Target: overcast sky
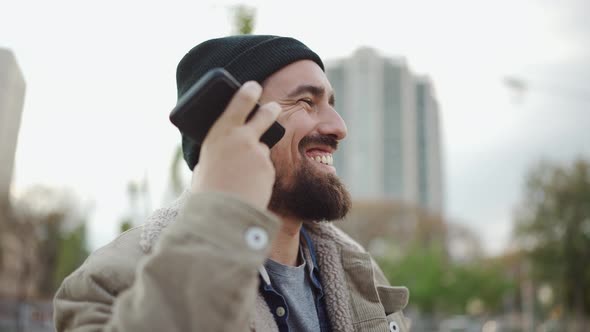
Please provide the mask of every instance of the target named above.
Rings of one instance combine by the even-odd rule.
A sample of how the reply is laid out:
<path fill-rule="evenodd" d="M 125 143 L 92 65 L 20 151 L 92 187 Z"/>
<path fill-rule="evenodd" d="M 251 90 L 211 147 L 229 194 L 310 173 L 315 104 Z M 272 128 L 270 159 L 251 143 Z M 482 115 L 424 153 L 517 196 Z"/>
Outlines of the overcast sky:
<path fill-rule="evenodd" d="M 508 239 L 512 211 L 521 194 L 524 174 L 539 159 L 569 161 L 578 156 L 590 157 L 590 24 L 587 19 L 590 9 L 589 1 L 350 1 L 173 1 L 159 2 L 137 1 L 0 1 L 0 46 L 14 50 L 27 83 L 27 91 L 16 159 L 14 188 L 17 193 L 37 183 L 70 188 L 93 205 L 89 226 L 93 248 L 105 244 L 116 234 L 119 220 L 128 209 L 126 186 L 129 180 L 139 180 L 148 175 L 154 208 L 164 203 L 172 152 L 180 137 L 167 118 L 176 101 L 175 68 L 178 61 L 191 47 L 202 41 L 231 33 L 230 7 L 239 2 L 257 7 L 256 33 L 292 36 L 301 40 L 327 60 L 349 56 L 360 46 L 371 46 L 384 56 L 404 56 L 415 73 L 429 75 L 433 80 L 440 105 L 446 190 L 446 213 L 449 219 L 469 224 L 477 228 L 490 252 L 499 252 Z M 528 82 L 529 87 L 516 104 L 501 80 L 510 74 Z"/>

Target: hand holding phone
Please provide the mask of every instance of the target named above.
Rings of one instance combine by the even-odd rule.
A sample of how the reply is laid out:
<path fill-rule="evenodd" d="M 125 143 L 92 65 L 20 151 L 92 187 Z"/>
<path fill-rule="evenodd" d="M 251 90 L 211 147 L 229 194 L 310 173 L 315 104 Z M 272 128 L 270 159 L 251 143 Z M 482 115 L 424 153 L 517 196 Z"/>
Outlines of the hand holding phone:
<path fill-rule="evenodd" d="M 261 138 L 271 131 L 272 127 L 276 125 L 281 126 L 275 121 L 282 108 L 274 102 L 257 107 L 257 102 L 263 90 L 257 82 L 247 82 L 234 93 L 230 94 L 230 100 L 218 114 L 196 117 L 212 123 L 205 134 L 200 133 L 204 138 L 201 142 L 199 162 L 193 173 L 191 188 L 192 193 L 207 192 L 221 192 L 228 193 L 260 209 L 266 209 L 271 196 L 275 177 L 275 170 L 270 157 L 269 143 L 260 144 Z M 280 126 L 281 131 L 278 136 L 271 135 L 266 137 L 274 137 L 274 145 L 282 136 L 285 130 Z M 198 109 L 190 113 L 200 113 Z M 201 113 L 205 113 L 206 109 L 201 109 Z M 227 84 L 221 83 L 222 87 Z"/>
<path fill-rule="evenodd" d="M 239 89 L 241 85 L 234 77 L 225 70 L 221 68 L 214 68 L 208 72 L 187 91 L 179 100 L 176 106 L 170 114 L 170 120 L 183 134 L 189 137 L 200 146 L 205 138 L 209 130 L 224 111 L 228 105 L 231 99 Z M 267 131 L 261 136 L 260 140 L 270 148 L 280 140 L 284 134 L 285 130 L 276 120 Z M 247 121 L 255 114 L 260 105 L 256 104 L 247 117 Z"/>

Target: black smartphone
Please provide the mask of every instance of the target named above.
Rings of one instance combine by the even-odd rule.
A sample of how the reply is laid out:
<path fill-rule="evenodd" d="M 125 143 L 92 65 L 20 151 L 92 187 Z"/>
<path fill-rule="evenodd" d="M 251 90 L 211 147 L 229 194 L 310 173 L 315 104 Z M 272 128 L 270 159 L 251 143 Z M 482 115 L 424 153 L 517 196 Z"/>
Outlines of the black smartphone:
<path fill-rule="evenodd" d="M 231 74 L 222 68 L 214 68 L 209 71 L 190 88 L 179 100 L 176 106 L 171 112 L 169 117 L 171 122 L 185 135 L 192 139 L 199 145 L 201 145 L 210 128 L 226 108 L 230 101 L 241 85 Z M 267 131 L 262 135 L 260 140 L 270 148 L 276 144 L 283 136 L 285 132 L 285 128 L 275 121 Z M 256 104 L 255 108 L 249 113 L 247 121 L 254 115 L 260 104 Z"/>

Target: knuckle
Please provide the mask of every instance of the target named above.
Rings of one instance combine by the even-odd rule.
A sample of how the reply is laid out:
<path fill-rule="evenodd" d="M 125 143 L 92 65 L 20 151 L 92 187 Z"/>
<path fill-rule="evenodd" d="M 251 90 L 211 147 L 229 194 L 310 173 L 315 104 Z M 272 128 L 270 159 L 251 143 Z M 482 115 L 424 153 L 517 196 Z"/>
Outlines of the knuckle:
<path fill-rule="evenodd" d="M 243 129 L 243 134 L 242 138 L 245 140 L 249 141 L 252 145 L 253 147 L 258 141 L 260 136 L 257 132 L 256 128 L 252 127 L 254 126 L 248 125 L 250 126 L 244 126 Z"/>
<path fill-rule="evenodd" d="M 235 132 L 235 136 L 238 141 L 246 143 L 252 141 L 253 139 L 254 134 L 251 129 L 245 126 L 238 128 Z"/>
<path fill-rule="evenodd" d="M 270 116 L 271 116 L 275 113 L 276 109 L 276 107 L 272 105 L 266 105 L 263 107 L 260 108 L 264 111 L 265 115 L 266 114 Z"/>
<path fill-rule="evenodd" d="M 257 147 L 259 151 L 259 153 L 266 158 L 268 162 L 271 162 L 270 157 L 270 149 L 264 143 L 258 142 L 257 141 L 258 146 Z"/>
<path fill-rule="evenodd" d="M 257 126 L 261 128 L 259 129 L 267 128 L 272 122 L 272 121 L 276 120 L 276 115 L 272 108 L 260 108 L 258 111 L 259 114 L 256 114 L 256 118 Z"/>
<path fill-rule="evenodd" d="M 271 111 L 265 108 L 259 108 L 257 111 L 256 118 L 260 119 L 265 120 L 271 117 L 272 113 Z"/>
<path fill-rule="evenodd" d="M 267 103 L 263 106 L 271 112 L 279 111 L 281 110 L 281 106 L 276 102 L 275 101 Z"/>
<path fill-rule="evenodd" d="M 253 104 L 258 101 L 258 99 L 260 95 L 260 89 L 256 88 L 241 88 L 239 92 L 237 96 L 237 97 L 241 102 Z"/>
<path fill-rule="evenodd" d="M 238 100 L 242 103 L 253 104 L 257 101 L 257 95 L 252 92 L 249 92 L 247 91 L 242 93 L 238 96 Z"/>

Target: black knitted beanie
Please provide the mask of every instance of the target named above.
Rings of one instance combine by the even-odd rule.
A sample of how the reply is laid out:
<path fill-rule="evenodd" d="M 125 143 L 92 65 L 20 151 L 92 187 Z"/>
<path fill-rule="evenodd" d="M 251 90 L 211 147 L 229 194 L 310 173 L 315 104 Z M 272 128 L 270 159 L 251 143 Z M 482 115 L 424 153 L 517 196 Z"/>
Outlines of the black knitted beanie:
<path fill-rule="evenodd" d="M 280 69 L 294 62 L 305 59 L 315 61 L 324 71 L 324 65 L 319 56 L 298 40 L 292 38 L 266 35 L 239 35 L 208 40 L 192 48 L 182 59 L 178 64 L 176 77 L 177 81 L 178 99 L 209 70 L 218 67 L 224 68 L 241 83 L 252 80 L 256 81 L 261 84 L 265 79 Z M 200 146 L 185 135 L 182 135 L 182 146 L 184 158 L 191 171 L 198 162 Z"/>

